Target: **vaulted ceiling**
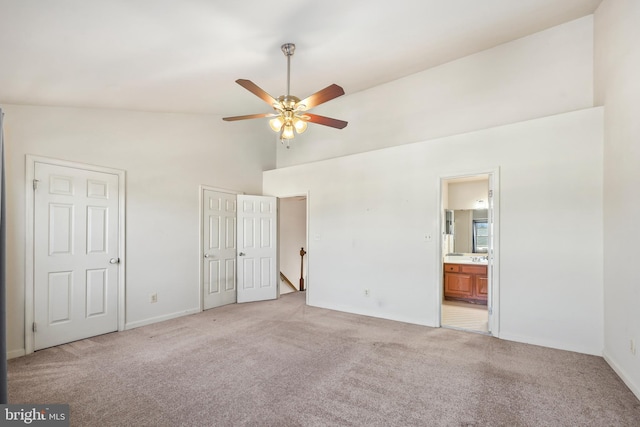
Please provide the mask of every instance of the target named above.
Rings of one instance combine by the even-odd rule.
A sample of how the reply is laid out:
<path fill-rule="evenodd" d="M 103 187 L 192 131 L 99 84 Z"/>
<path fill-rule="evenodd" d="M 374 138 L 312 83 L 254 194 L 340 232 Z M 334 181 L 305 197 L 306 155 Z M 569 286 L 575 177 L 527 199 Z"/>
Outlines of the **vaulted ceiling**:
<path fill-rule="evenodd" d="M 390 1 L 360 0 L 270 0 L 221 1 L 217 0 L 0 0 L 0 103 L 118 108 L 122 109 L 231 115 L 265 112 L 265 106 L 259 99 L 234 83 L 237 78 L 250 79 L 275 97 L 286 92 L 286 60 L 280 49 L 281 43 L 292 42 L 297 45 L 291 68 L 291 93 L 302 98 L 332 83 L 340 84 L 348 95 L 497 45 L 593 13 L 602 0 L 402 0 Z"/>

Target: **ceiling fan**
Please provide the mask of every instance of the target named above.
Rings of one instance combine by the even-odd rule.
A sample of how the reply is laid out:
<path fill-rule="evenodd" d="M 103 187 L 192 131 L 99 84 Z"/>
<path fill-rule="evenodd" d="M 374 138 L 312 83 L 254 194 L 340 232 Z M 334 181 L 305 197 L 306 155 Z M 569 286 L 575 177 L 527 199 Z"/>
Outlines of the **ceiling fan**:
<path fill-rule="evenodd" d="M 289 148 L 289 141 L 295 137 L 294 131 L 300 134 L 306 130 L 308 122 L 314 123 L 339 129 L 345 128 L 349 122 L 309 113 L 307 110 L 345 94 L 343 87 L 333 84 L 301 100 L 294 96 L 290 95 L 290 60 L 295 50 L 295 43 L 286 43 L 280 47 L 287 59 L 287 94 L 275 98 L 249 80 L 243 79 L 236 80 L 237 83 L 260 98 L 274 109 L 275 113 L 267 113 L 227 117 L 222 119 L 226 121 L 233 121 L 258 118 L 273 117 L 269 122 L 271 129 L 280 134 L 280 141 Z"/>

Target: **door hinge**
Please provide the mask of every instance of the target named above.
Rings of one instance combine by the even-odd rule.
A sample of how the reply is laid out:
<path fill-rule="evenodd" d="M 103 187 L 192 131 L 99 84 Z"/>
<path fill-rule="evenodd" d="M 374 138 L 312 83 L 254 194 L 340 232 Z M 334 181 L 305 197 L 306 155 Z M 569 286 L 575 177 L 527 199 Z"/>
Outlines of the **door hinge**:
<path fill-rule="evenodd" d="M 32 330 L 33 332 L 37 332 L 37 326 L 36 322 L 33 322 L 32 326 Z"/>
<path fill-rule="evenodd" d="M 489 198 L 493 197 L 493 190 L 489 190 L 488 195 Z"/>
<path fill-rule="evenodd" d="M 36 179 L 34 179 L 33 182 L 33 189 L 34 191 L 37 190 L 38 186 L 38 184 L 40 181 Z"/>

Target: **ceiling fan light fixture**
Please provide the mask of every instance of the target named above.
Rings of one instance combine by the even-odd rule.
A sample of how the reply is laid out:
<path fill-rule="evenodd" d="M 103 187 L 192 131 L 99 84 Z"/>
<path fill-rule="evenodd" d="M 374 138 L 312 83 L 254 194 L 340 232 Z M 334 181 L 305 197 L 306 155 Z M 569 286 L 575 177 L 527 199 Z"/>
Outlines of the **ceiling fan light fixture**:
<path fill-rule="evenodd" d="M 299 119 L 301 118 L 295 117 L 293 120 L 293 125 L 295 129 L 298 134 L 302 134 L 307 128 L 308 125 L 307 125 L 306 121 Z"/>
<path fill-rule="evenodd" d="M 289 123 L 288 123 L 284 125 L 282 132 L 282 138 L 287 139 L 293 139 L 294 137 L 294 127 Z"/>
<path fill-rule="evenodd" d="M 271 128 L 274 132 L 280 132 L 284 123 L 282 116 L 279 116 L 269 121 L 269 124 Z"/>

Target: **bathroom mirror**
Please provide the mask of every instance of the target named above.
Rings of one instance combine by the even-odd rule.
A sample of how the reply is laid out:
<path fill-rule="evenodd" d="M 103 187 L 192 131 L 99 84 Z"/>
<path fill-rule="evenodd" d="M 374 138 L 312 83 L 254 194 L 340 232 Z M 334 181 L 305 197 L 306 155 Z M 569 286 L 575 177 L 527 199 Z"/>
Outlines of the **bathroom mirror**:
<path fill-rule="evenodd" d="M 489 234 L 488 225 L 488 209 L 470 209 L 468 210 L 463 210 L 445 211 L 452 212 L 452 228 L 453 240 L 453 251 L 456 253 L 488 253 L 488 238 Z"/>

